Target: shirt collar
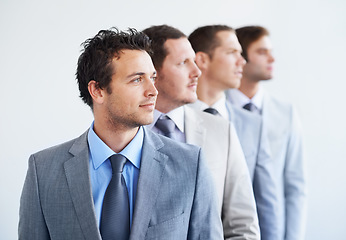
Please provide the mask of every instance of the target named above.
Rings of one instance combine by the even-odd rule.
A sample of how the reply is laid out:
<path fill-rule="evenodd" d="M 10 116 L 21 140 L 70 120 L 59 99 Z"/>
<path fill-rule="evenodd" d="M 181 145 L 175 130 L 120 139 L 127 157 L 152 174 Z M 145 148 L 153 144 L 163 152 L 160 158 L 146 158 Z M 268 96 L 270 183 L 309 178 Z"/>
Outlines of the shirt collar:
<path fill-rule="evenodd" d="M 96 134 L 93 129 L 94 124 L 93 122 L 89 129 L 88 134 L 88 141 L 92 162 L 94 169 L 98 169 L 103 162 L 116 153 L 105 144 Z M 138 132 L 128 145 L 119 153 L 126 157 L 136 168 L 140 169 L 140 164 L 144 135 L 142 127 L 139 127 Z"/>
<path fill-rule="evenodd" d="M 171 120 L 173 120 L 179 130 L 183 133 L 184 133 L 184 110 L 183 106 L 181 106 L 165 114 L 155 109 L 154 114 L 154 120 L 149 126 L 148 124 L 149 129 L 153 128 L 153 127 L 158 119 L 163 116 L 167 115 Z"/>
<path fill-rule="evenodd" d="M 260 85 L 259 88 L 257 92 L 253 98 L 251 99 L 249 98 L 240 91 L 237 89 L 231 89 L 229 90 L 231 94 L 229 96 L 231 101 L 235 106 L 240 107 L 242 108 L 244 105 L 250 102 L 253 103 L 261 112 L 263 105 L 264 90 Z"/>
<path fill-rule="evenodd" d="M 253 103 L 261 112 L 263 107 L 264 89 L 261 86 L 260 86 L 257 92 L 251 100 L 252 104 Z"/>
<path fill-rule="evenodd" d="M 211 106 L 212 108 L 216 109 L 223 118 L 229 119 L 228 111 L 226 105 L 226 98 L 224 93 L 221 98 Z"/>
<path fill-rule="evenodd" d="M 221 98 L 211 106 L 210 106 L 206 103 L 200 100 L 198 100 L 195 102 L 191 104 L 194 108 L 198 108 L 199 110 L 203 111 L 208 108 L 210 107 L 216 109 L 222 117 L 226 118 L 227 119 L 229 118 L 228 113 L 228 111 L 226 105 L 226 98 L 224 93 Z"/>

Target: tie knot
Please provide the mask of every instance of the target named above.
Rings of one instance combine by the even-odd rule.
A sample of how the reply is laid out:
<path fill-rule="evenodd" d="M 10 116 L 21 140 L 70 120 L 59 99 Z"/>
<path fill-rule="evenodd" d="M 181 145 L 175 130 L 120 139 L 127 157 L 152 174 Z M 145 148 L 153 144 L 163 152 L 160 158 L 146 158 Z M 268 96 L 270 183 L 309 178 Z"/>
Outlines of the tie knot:
<path fill-rule="evenodd" d="M 166 118 L 159 118 L 156 123 L 155 126 L 161 131 L 162 131 L 165 136 L 167 136 L 174 133 L 175 127 L 176 126 L 174 122 L 169 118 L 168 117 Z"/>
<path fill-rule="evenodd" d="M 113 173 L 122 173 L 123 169 L 124 166 L 127 160 L 123 155 L 119 154 L 115 154 L 110 157 L 110 160 L 111 164 Z"/>
<path fill-rule="evenodd" d="M 220 113 L 214 108 L 211 107 L 204 109 L 204 113 L 205 112 L 215 115 L 218 115 Z"/>
<path fill-rule="evenodd" d="M 246 104 L 242 107 L 245 109 L 251 112 L 253 112 L 257 110 L 257 107 L 252 103 L 250 102 Z"/>

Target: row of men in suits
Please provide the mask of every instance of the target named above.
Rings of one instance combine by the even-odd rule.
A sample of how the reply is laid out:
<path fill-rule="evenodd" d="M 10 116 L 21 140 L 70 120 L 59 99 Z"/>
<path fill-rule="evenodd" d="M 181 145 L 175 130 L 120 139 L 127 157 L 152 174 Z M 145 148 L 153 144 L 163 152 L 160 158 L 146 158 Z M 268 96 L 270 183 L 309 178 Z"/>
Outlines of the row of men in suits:
<path fill-rule="evenodd" d="M 254 26 L 244 27 L 236 30 L 224 25 L 213 25 L 201 27 L 192 32 L 188 38 L 177 29 L 164 25 L 149 28 L 143 31 L 153 40 L 153 51 L 152 58 L 159 77 L 155 85 L 159 92 L 153 123 L 148 126 L 157 133 L 166 134 L 158 128 L 156 122 L 167 117 L 175 123 L 175 138 L 179 141 L 201 146 L 205 153 L 215 183 L 220 205 L 225 239 L 254 239 L 259 236 L 263 239 L 304 239 L 304 230 L 306 195 L 302 140 L 299 123 L 291 105 L 282 102 L 266 94 L 259 84 L 261 80 L 272 79 L 272 65 L 274 60 L 268 31 L 264 27 Z M 244 165 L 239 164 L 245 159 L 252 184 L 259 222 L 260 232 L 255 226 L 253 211 L 242 211 L 250 208 L 249 193 L 245 192 L 245 183 L 241 182 Z M 212 113 L 229 121 L 231 131 L 229 135 L 230 143 L 226 147 L 221 144 L 228 140 L 222 140 L 220 131 L 226 128 L 214 119 L 212 124 L 202 111 Z M 228 160 L 220 155 L 226 148 L 230 153 Z M 233 163 L 219 169 L 220 162 Z M 244 192 L 237 192 L 237 186 L 241 185 Z M 196 86 L 198 101 L 196 95 L 190 86 Z M 244 203 L 241 208 L 235 209 L 240 203 Z M 184 68 L 175 65 L 183 63 Z M 243 102 L 237 102 L 238 95 Z M 237 210 L 237 216 L 231 213 Z M 194 78 L 198 77 L 198 85 Z M 167 56 L 162 61 L 161 56 Z"/>
<path fill-rule="evenodd" d="M 229 91 L 226 99 L 225 90 L 239 87 L 241 77 L 247 78 L 245 62 L 241 54 L 242 48 L 233 29 L 227 26 L 215 25 L 196 29 L 188 38 L 180 30 L 162 24 L 144 30 L 145 35 L 132 30 L 126 33 L 115 30 L 104 30 L 84 43 L 84 51 L 78 61 L 77 78 L 82 99 L 92 108 L 95 120 L 91 127 L 79 138 L 32 155 L 21 199 L 19 230 L 19 239 L 104 239 L 113 234 L 114 239 L 261 239 L 297 239 L 302 239 L 302 223 L 298 220 L 303 219 L 305 193 L 299 132 L 292 131 L 296 128 L 289 106 L 280 107 L 280 102 L 265 100 L 269 103 L 256 108 L 261 111 L 257 115 L 232 106 L 236 104 L 236 95 Z M 115 220 L 110 234 L 105 219 L 107 187 L 114 177 L 113 163 L 110 159 L 114 154 L 125 156 L 127 160 L 122 171 L 129 202 L 128 210 L 129 220 Z M 266 122 L 264 117 L 268 108 L 267 117 L 280 121 L 281 129 Z M 127 224 L 130 230 L 125 233 L 112 232 L 119 226 L 119 222 Z M 271 52 L 264 54 L 263 48 L 254 50 L 254 54 L 271 56 Z M 277 107 L 279 111 L 272 116 L 268 114 Z M 248 101 L 255 99 L 256 93 L 248 97 Z M 220 116 L 214 116 L 200 110 L 206 110 Z M 251 47 L 247 53 L 250 60 Z M 268 35 L 255 39 L 254 44 L 260 39 Z M 160 134 L 174 139 L 170 140 Z"/>

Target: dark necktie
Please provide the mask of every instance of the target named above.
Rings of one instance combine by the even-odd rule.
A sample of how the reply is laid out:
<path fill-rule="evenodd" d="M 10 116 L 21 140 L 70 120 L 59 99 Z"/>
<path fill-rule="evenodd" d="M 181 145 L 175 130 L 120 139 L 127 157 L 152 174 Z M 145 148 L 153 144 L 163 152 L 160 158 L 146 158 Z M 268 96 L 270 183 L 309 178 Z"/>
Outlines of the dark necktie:
<path fill-rule="evenodd" d="M 113 173 L 112 178 L 108 186 L 104 197 L 102 211 L 101 215 L 100 232 L 103 240 L 128 240 L 130 233 L 130 226 L 129 201 L 128 194 L 124 177 L 122 175 L 123 168 L 127 160 L 123 155 L 117 154 L 110 157 L 111 164 Z"/>
<path fill-rule="evenodd" d="M 246 104 L 242 107 L 245 109 L 251 112 L 255 112 L 257 109 L 257 107 L 252 103 L 250 102 Z"/>
<path fill-rule="evenodd" d="M 207 108 L 203 111 L 214 115 L 218 115 L 220 113 L 214 108 L 211 107 Z"/>
<path fill-rule="evenodd" d="M 175 129 L 176 125 L 175 124 L 171 119 L 167 117 L 167 118 L 160 119 L 160 117 L 157 121 L 155 125 L 163 134 L 163 135 L 172 139 L 175 139 Z"/>

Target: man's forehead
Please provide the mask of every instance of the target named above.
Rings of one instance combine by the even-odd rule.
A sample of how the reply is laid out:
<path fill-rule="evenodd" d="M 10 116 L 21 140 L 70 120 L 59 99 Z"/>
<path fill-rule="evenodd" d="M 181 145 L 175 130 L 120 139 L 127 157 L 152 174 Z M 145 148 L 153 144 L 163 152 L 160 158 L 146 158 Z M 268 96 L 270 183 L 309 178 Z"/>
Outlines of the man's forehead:
<path fill-rule="evenodd" d="M 219 43 L 217 47 L 222 47 L 231 48 L 237 50 L 242 50 L 242 48 L 235 33 L 232 31 L 228 31 L 228 33 L 226 34 L 221 35 L 217 36 L 219 41 Z M 227 31 L 222 31 L 225 32 Z"/>
<path fill-rule="evenodd" d="M 152 61 L 149 54 L 146 51 L 142 50 L 136 50 L 126 49 L 128 50 L 123 50 L 121 54 L 118 56 L 113 58 L 113 65 L 117 70 L 121 69 L 127 71 L 131 71 L 135 70 L 147 72 L 151 72 L 151 73 L 155 71 Z M 134 69 L 134 68 L 138 68 L 139 69 Z"/>
<path fill-rule="evenodd" d="M 256 48 L 257 49 L 261 48 L 266 49 L 270 49 L 272 48 L 272 44 L 270 39 L 269 36 L 265 35 L 259 38 L 259 39 L 255 41 L 250 44 L 249 48 L 252 47 Z"/>
<path fill-rule="evenodd" d="M 165 48 L 167 52 L 167 56 L 178 57 L 178 56 L 185 57 L 194 57 L 195 55 L 195 53 L 190 43 L 186 37 L 181 37 L 183 38 L 175 39 L 168 39 L 165 43 Z"/>

